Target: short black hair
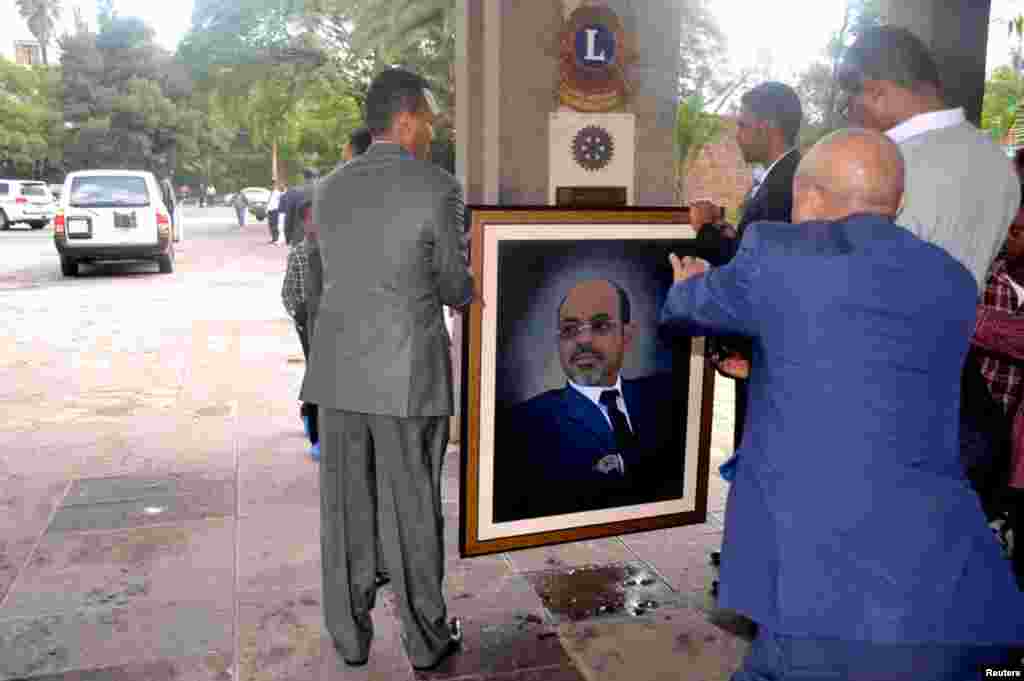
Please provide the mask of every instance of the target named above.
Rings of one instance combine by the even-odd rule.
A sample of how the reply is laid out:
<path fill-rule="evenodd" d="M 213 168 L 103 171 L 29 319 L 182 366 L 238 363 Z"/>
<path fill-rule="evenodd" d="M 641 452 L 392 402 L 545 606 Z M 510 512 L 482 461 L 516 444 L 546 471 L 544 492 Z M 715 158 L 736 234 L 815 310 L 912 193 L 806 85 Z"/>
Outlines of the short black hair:
<path fill-rule="evenodd" d="M 802 106 L 799 97 L 793 88 L 781 82 L 768 81 L 760 84 L 745 93 L 741 99 L 741 106 L 758 119 L 782 130 L 787 144 L 796 145 L 803 116 Z"/>
<path fill-rule="evenodd" d="M 377 75 L 371 84 L 366 97 L 366 126 L 373 137 L 389 132 L 393 125 L 395 116 L 400 113 L 418 113 L 428 106 L 424 91 L 429 89 L 429 83 L 421 76 L 401 68 L 390 68 Z"/>
<path fill-rule="evenodd" d="M 838 75 L 839 87 L 848 92 L 858 92 L 864 80 L 877 80 L 891 82 L 911 91 L 918 92 L 927 87 L 942 93 L 942 84 L 937 65 L 932 55 L 923 41 L 908 29 L 894 26 L 881 26 L 867 29 L 860 34 L 844 54 Z"/>
<path fill-rule="evenodd" d="M 365 126 L 355 130 L 351 133 L 349 141 L 351 145 L 353 154 L 355 156 L 363 154 L 368 148 L 372 142 L 372 136 L 369 130 Z"/>
<path fill-rule="evenodd" d="M 623 324 L 628 324 L 631 319 L 631 305 L 628 294 L 623 287 L 616 282 L 608 279 L 605 279 L 617 292 L 619 299 L 619 303 L 621 320 Z M 558 318 L 557 322 L 560 322 L 560 313 L 563 306 L 567 299 L 568 293 L 561 300 L 557 308 Z"/>

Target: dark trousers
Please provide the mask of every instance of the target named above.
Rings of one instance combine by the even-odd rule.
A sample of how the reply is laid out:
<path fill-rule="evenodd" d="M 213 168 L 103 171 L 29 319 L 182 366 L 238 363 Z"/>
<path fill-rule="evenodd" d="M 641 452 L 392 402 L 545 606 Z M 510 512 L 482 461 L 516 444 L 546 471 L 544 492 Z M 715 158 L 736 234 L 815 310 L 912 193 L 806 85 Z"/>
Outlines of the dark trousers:
<path fill-rule="evenodd" d="M 246 217 L 246 213 L 247 209 L 243 206 L 239 206 L 241 207 L 236 207 L 236 212 L 239 225 L 241 227 L 245 225 Z"/>
<path fill-rule="evenodd" d="M 1007 665 L 1011 659 L 1010 650 L 994 647 L 965 647 L 934 645 L 896 645 L 826 639 L 807 639 L 776 635 L 762 630 L 755 639 L 741 669 L 731 677 L 731 681 L 887 681 L 964 681 L 984 678 L 978 667 Z"/>
<path fill-rule="evenodd" d="M 316 404 L 307 402 L 303 402 L 300 408 L 300 416 L 304 418 L 308 418 L 309 436 L 312 444 L 316 444 L 319 442 L 318 411 Z M 295 326 L 299 337 L 307 367 L 308 367 L 310 347 L 309 328 L 306 324 L 301 324 L 296 321 Z"/>
<path fill-rule="evenodd" d="M 1024 592 L 1024 489 L 1009 488 L 1007 496 L 1009 511 L 1008 521 L 1013 533 L 1014 545 L 1011 559 L 1014 572 L 1019 589 Z"/>
<path fill-rule="evenodd" d="M 280 231 L 278 225 L 279 210 L 269 210 L 267 213 L 267 218 L 271 241 L 277 241 L 280 235 Z"/>
<path fill-rule="evenodd" d="M 748 404 L 748 398 L 749 388 L 747 380 L 735 380 L 735 410 L 734 433 L 734 449 L 738 449 L 741 444 Z"/>
<path fill-rule="evenodd" d="M 443 655 L 451 637 L 443 591 L 445 565 L 441 489 L 442 466 L 449 435 L 449 417 L 404 418 L 348 412 L 325 408 L 322 415 L 323 436 L 320 471 L 323 604 L 326 628 L 347 660 L 366 660 L 374 633 L 371 615 L 377 591 L 376 574 L 384 561 L 391 576 L 393 593 L 396 598 L 406 652 L 413 666 L 431 666 Z"/>

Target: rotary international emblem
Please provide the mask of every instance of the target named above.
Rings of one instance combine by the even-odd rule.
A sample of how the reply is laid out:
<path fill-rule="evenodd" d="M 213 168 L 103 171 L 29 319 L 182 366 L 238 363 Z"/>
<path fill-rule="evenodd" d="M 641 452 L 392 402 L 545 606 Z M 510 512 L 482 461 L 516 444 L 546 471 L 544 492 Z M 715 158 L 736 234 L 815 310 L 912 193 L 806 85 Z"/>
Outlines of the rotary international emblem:
<path fill-rule="evenodd" d="M 607 7 L 587 4 L 578 8 L 571 14 L 561 35 L 560 48 L 560 81 L 559 94 L 561 103 L 578 111 L 589 112 L 607 112 L 622 106 L 628 94 L 628 88 L 623 65 L 634 58 L 626 43 L 626 36 L 621 22 L 615 13 Z"/>
<path fill-rule="evenodd" d="M 582 128 L 574 137 L 572 143 L 572 150 L 573 156 L 578 165 L 589 171 L 597 171 L 606 167 L 612 158 L 614 151 L 614 140 L 608 131 L 599 126 L 592 125 Z"/>

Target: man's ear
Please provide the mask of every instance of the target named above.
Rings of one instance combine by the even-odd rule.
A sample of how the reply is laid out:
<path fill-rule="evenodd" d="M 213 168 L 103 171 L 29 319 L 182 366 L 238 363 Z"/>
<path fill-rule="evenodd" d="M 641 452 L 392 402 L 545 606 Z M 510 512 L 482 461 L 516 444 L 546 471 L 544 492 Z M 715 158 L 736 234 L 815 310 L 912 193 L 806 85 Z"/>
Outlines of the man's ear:
<path fill-rule="evenodd" d="M 623 325 L 623 346 L 624 350 L 629 350 L 630 348 L 636 332 L 636 323 L 632 321 Z"/>

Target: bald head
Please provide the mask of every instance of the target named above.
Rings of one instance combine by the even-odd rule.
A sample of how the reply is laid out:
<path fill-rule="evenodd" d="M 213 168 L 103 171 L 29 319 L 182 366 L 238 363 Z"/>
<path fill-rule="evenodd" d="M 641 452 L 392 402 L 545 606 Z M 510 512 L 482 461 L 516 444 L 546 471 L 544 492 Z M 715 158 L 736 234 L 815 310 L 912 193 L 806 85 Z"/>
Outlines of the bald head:
<path fill-rule="evenodd" d="M 815 220 L 838 220 L 857 213 L 870 213 L 893 217 L 898 212 L 904 189 L 904 162 L 899 148 L 882 133 L 864 129 L 844 129 L 826 136 L 815 145 L 801 161 L 794 183 L 793 223 Z"/>

